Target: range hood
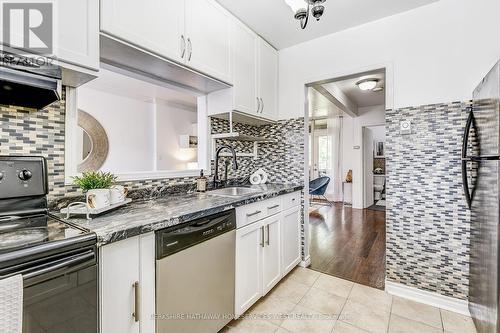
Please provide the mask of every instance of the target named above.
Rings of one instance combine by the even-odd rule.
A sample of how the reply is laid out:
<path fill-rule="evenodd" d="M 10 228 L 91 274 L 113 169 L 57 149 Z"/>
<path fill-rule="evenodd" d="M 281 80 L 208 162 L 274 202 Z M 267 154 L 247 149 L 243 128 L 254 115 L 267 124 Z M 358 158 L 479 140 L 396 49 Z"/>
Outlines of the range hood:
<path fill-rule="evenodd" d="M 11 65 L 14 62 L 5 62 L 5 55 L 2 56 L 2 65 L 0 65 L 0 104 L 40 109 L 60 99 L 61 98 L 62 86 L 61 80 L 62 72 L 59 67 L 51 66 L 40 66 L 42 67 L 23 65 L 19 65 L 21 62 Z"/>
<path fill-rule="evenodd" d="M 126 73 L 132 74 L 139 78 L 174 89 L 193 93 L 199 95 L 204 95 L 219 90 L 231 87 L 231 85 L 208 76 L 194 71 L 182 65 L 144 50 L 138 48 L 132 45 L 101 33 L 100 38 L 100 62 Z"/>

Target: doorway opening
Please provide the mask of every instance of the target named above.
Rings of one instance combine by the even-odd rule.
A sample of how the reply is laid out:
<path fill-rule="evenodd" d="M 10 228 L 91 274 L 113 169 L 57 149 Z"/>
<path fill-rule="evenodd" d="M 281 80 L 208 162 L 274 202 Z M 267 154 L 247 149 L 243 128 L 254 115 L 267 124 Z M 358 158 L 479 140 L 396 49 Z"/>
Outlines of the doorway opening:
<path fill-rule="evenodd" d="M 364 199 L 364 207 L 372 210 L 385 211 L 386 207 L 386 174 L 385 151 L 385 125 L 381 125 L 369 126 L 363 127 L 363 167 L 364 187 L 363 191 Z"/>
<path fill-rule="evenodd" d="M 385 280 L 385 129 L 386 72 L 384 68 L 307 84 L 307 114 L 309 133 L 307 149 L 309 189 L 308 202 L 308 220 L 310 268 L 334 276 L 384 290 Z"/>

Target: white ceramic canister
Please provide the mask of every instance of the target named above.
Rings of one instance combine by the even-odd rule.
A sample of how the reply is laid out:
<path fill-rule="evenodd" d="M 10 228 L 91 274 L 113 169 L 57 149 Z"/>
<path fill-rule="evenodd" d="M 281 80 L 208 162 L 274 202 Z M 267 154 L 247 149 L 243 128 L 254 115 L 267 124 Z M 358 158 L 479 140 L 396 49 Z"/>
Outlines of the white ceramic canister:
<path fill-rule="evenodd" d="M 88 208 L 95 209 L 99 209 L 104 208 L 110 205 L 110 190 L 108 189 L 91 189 L 93 190 L 88 190 L 86 196 L 86 203 L 88 207 Z"/>
<path fill-rule="evenodd" d="M 110 193 L 110 203 L 112 204 L 116 204 L 125 201 L 128 191 L 128 189 L 121 185 L 114 185 L 109 189 Z"/>

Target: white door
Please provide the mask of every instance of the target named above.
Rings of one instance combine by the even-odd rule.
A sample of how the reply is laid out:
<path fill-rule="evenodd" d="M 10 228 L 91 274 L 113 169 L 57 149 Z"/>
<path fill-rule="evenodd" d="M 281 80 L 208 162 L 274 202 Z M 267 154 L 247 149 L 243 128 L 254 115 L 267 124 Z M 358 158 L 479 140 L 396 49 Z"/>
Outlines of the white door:
<path fill-rule="evenodd" d="M 139 2 L 135 0 L 100 0 L 101 4 L 101 31 L 121 39 L 125 41 L 160 55 L 179 62 L 183 62 L 185 54 L 185 36 L 184 34 L 185 0 L 166 1 L 164 0 L 144 0 Z"/>
<path fill-rule="evenodd" d="M 75 65 L 95 70 L 99 70 L 99 0 L 65 0 L 55 2 L 57 7 L 58 41 L 56 54 L 59 60 Z"/>
<path fill-rule="evenodd" d="M 233 92 L 233 106 L 235 110 L 252 114 L 256 114 L 258 106 L 257 97 L 257 55 L 258 37 L 250 30 L 238 21 L 233 20 L 231 31 L 231 53 Z"/>
<path fill-rule="evenodd" d="M 186 15 L 185 19 L 187 40 L 187 46 L 186 63 L 192 68 L 226 82 L 231 82 L 230 60 L 231 56 L 230 41 L 231 18 L 225 10 L 212 0 L 186 0 Z"/>
<path fill-rule="evenodd" d="M 135 298 L 137 294 L 135 289 L 134 284 L 139 281 L 139 237 L 134 237 L 103 246 L 100 251 L 100 260 L 99 264 L 100 276 L 100 309 L 101 333 L 139 333 L 139 322 L 136 322 L 132 314 L 135 313 Z"/>
<path fill-rule="evenodd" d="M 264 295 L 276 285 L 282 277 L 281 264 L 281 214 L 277 214 L 262 221 L 264 228 L 265 240 L 263 250 L 262 276 L 263 284 L 263 293 Z"/>
<path fill-rule="evenodd" d="M 238 316 L 242 314 L 261 297 L 261 293 L 262 289 L 261 284 L 261 254 L 264 243 L 264 229 L 261 222 L 256 222 L 236 230 L 236 247 L 235 270 L 235 315 Z"/>
<path fill-rule="evenodd" d="M 272 119 L 277 117 L 277 104 L 278 82 L 278 58 L 277 51 L 270 45 L 260 38 L 259 49 L 259 96 L 262 102 L 261 109 L 261 114 L 267 118 L 271 118 Z"/>
<path fill-rule="evenodd" d="M 283 275 L 285 275 L 289 272 L 300 262 L 301 256 L 300 224 L 301 217 L 300 213 L 301 209 L 300 205 L 287 210 L 282 213 L 282 219 L 281 223 L 282 233 L 282 267 Z"/>

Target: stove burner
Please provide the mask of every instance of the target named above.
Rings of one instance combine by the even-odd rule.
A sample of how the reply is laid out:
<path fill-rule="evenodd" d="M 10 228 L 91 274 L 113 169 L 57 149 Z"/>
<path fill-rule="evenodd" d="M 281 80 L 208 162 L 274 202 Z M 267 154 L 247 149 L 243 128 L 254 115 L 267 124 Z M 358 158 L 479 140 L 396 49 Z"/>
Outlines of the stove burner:
<path fill-rule="evenodd" d="M 41 242 L 47 239 L 48 233 L 46 228 L 27 228 L 5 233 L 0 233 L 0 249 L 4 250 L 28 244 L 31 244 Z"/>

